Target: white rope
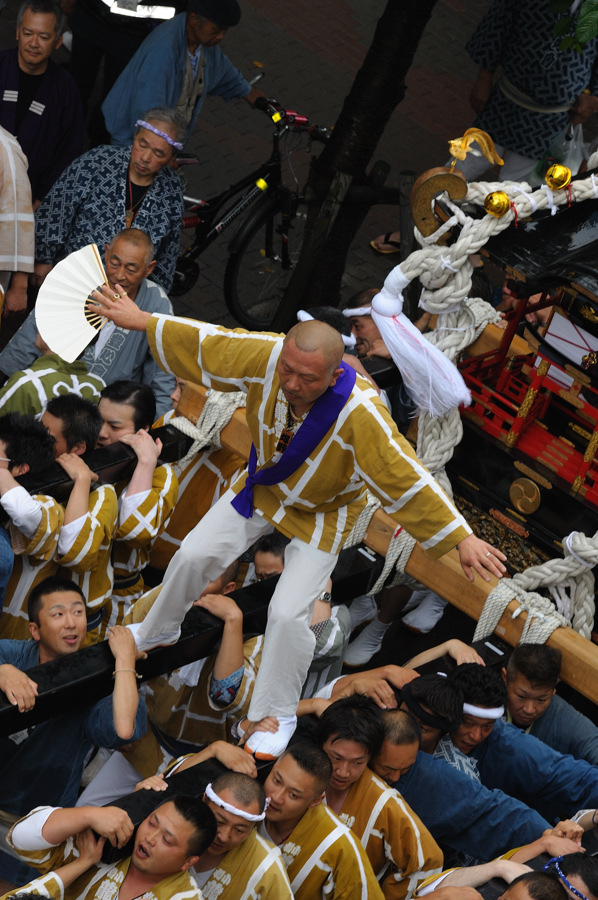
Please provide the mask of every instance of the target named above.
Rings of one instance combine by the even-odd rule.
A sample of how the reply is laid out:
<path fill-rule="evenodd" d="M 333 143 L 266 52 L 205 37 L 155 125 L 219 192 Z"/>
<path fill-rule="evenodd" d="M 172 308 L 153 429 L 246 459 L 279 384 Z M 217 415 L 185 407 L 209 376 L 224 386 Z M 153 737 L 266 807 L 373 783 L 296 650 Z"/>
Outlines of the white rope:
<path fill-rule="evenodd" d="M 507 229 L 516 218 L 526 218 L 538 210 L 550 210 L 553 215 L 560 206 L 595 198 L 597 194 L 596 179 L 591 175 L 571 183 L 569 190 L 550 191 L 545 185 L 534 191 L 527 183 L 501 182 L 476 182 L 469 184 L 463 204 L 483 206 L 485 198 L 494 191 L 504 191 L 511 201 L 511 209 L 499 219 L 488 214 L 474 220 L 445 195 L 443 199 L 451 211 L 450 219 L 426 238 L 414 227 L 415 237 L 420 247 L 390 273 L 385 282 L 386 292 L 399 298 L 409 284 L 417 277 L 423 287 L 419 306 L 438 317 L 436 329 L 424 336 L 455 363 L 461 353 L 476 340 L 488 323 L 500 321 L 500 317 L 490 305 L 478 298 L 470 298 L 472 268 L 469 257 L 478 252 L 490 238 Z M 547 635 L 560 624 L 570 624 L 584 636 L 590 637 L 594 614 L 593 577 L 589 567 L 598 563 L 598 544 L 582 535 L 566 539 L 564 545 L 565 559 L 555 560 L 520 574 L 492 592 L 489 608 L 496 604 L 496 597 L 506 591 L 511 600 L 513 587 L 517 588 L 521 607 L 531 610 L 526 633 Z M 418 421 L 417 455 L 451 496 L 451 487 L 444 469 L 462 435 L 461 418 L 455 409 L 439 418 L 421 411 Z M 530 579 L 538 568 L 543 569 L 542 586 L 552 589 L 560 609 L 569 614 L 565 617 L 556 611 L 552 603 L 534 592 L 535 585 Z M 458 224 L 461 230 L 451 246 L 441 246 L 437 241 Z M 405 554 L 393 547 L 393 554 L 397 553 L 399 579 Z M 588 168 L 598 165 L 598 152 L 589 161 Z"/>
<path fill-rule="evenodd" d="M 171 425 L 194 440 L 186 455 L 176 463 L 176 469 L 180 473 L 186 465 L 200 450 L 221 448 L 220 432 L 230 421 L 235 410 L 246 406 L 246 395 L 242 392 L 219 392 L 211 389 L 207 394 L 206 401 L 200 416 L 196 424 L 181 416 L 174 417 L 167 424 Z"/>
<path fill-rule="evenodd" d="M 361 512 L 351 531 L 343 544 L 343 549 L 347 549 L 361 543 L 365 536 L 371 519 L 375 512 L 381 505 L 379 500 L 372 494 L 368 491 L 366 494 L 367 498 L 366 505 Z"/>
<path fill-rule="evenodd" d="M 414 588 L 422 588 L 421 584 L 405 573 L 405 566 L 417 541 L 409 533 L 402 529 L 390 539 L 385 559 L 385 563 L 378 579 L 368 593 L 375 594 L 385 586 L 390 575 L 394 570 L 394 576 L 387 586 L 391 587 L 399 584 L 406 584 Z"/>
<path fill-rule="evenodd" d="M 519 599 L 520 609 L 528 610 L 542 625 L 528 622 L 520 639 L 541 644 L 558 626 L 571 626 L 584 637 L 590 639 L 595 613 L 594 577 L 591 570 L 598 562 L 598 532 L 591 538 L 575 531 L 563 540 L 564 557 L 550 560 L 543 564 L 531 567 L 509 579 L 502 579 L 497 587 L 488 596 L 478 623 L 474 638 L 478 640 L 492 633 L 511 599 Z M 536 589 L 542 587 L 548 588 L 556 604 L 556 610 L 550 600 L 536 593 Z"/>
<path fill-rule="evenodd" d="M 369 592 L 374 594 L 380 591 L 391 574 L 396 567 L 395 575 L 389 586 L 400 583 L 420 587 L 419 583 L 404 573 L 404 568 L 415 544 L 415 539 L 402 529 L 398 529 L 390 540 L 385 557 L 385 561 L 380 575 Z M 362 543 L 370 522 L 376 510 L 380 508 L 381 503 L 368 491 L 366 505 L 360 514 L 352 530 L 343 545 L 343 550 Z"/>
<path fill-rule="evenodd" d="M 474 634 L 474 641 L 480 640 L 491 635 L 494 631 L 507 607 L 512 600 L 518 601 L 518 606 L 511 618 L 517 618 L 524 610 L 528 613 L 520 638 L 520 642 L 537 643 L 544 643 L 557 627 L 567 627 L 571 624 L 556 611 L 550 600 L 536 593 L 527 593 L 517 581 L 518 574 L 512 579 L 502 578 L 488 596 Z"/>

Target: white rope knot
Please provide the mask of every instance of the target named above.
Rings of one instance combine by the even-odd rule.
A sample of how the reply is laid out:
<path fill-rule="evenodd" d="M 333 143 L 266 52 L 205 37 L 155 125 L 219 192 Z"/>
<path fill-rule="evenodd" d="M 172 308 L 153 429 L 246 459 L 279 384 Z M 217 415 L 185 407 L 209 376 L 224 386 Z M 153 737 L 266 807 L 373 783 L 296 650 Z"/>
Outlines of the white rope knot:
<path fill-rule="evenodd" d="M 183 458 L 176 463 L 176 470 L 180 473 L 188 462 L 201 450 L 209 449 L 216 450 L 222 447 L 220 436 L 221 431 L 230 421 L 236 409 L 246 406 L 246 395 L 242 392 L 220 392 L 211 389 L 207 394 L 206 403 L 196 424 L 181 416 L 177 416 L 166 422 L 189 437 L 193 438 L 193 443 Z"/>
<path fill-rule="evenodd" d="M 441 265 L 442 270 L 448 270 L 453 273 L 457 273 L 459 270 L 459 268 L 454 267 L 451 263 L 449 259 L 441 255 L 440 259 Z"/>
<path fill-rule="evenodd" d="M 513 620 L 523 612 L 527 612 L 527 618 L 520 638 L 520 642 L 544 643 L 558 627 L 570 627 L 570 622 L 556 610 L 550 600 L 534 592 L 526 592 L 517 581 L 517 575 L 512 579 L 503 578 L 488 595 L 474 635 L 474 641 L 483 639 L 493 633 L 511 600 L 517 600 L 519 605 L 512 614 Z"/>
<path fill-rule="evenodd" d="M 394 318 L 402 314 L 403 307 L 403 296 L 400 292 L 397 296 L 392 297 L 389 293 L 382 291 L 373 298 L 372 303 L 372 311 L 387 318 Z"/>
<path fill-rule="evenodd" d="M 552 191 L 548 186 L 549 185 L 544 184 L 541 189 L 545 192 L 547 200 L 547 204 L 550 210 L 551 216 L 555 215 L 557 211 L 557 207 L 554 201 L 554 195 Z"/>
<path fill-rule="evenodd" d="M 525 195 L 526 200 L 529 204 L 531 208 L 532 213 L 536 211 L 538 207 L 536 202 L 530 192 L 525 190 L 519 186 L 514 188 L 514 194 L 521 194 Z"/>
<path fill-rule="evenodd" d="M 593 569 L 598 560 L 588 560 L 577 553 L 573 548 L 573 541 L 581 536 L 586 542 L 585 535 L 581 534 L 578 532 L 572 532 L 563 539 L 563 544 L 568 552 L 575 560 L 588 569 Z"/>

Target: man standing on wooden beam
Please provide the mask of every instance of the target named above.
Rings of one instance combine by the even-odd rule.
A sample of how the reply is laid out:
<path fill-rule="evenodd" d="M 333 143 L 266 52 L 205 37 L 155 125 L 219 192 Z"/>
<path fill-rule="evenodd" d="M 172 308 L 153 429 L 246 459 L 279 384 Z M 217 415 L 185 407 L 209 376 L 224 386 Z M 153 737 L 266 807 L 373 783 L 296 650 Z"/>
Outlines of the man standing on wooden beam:
<path fill-rule="evenodd" d="M 316 640 L 309 628 L 311 608 L 326 586 L 344 541 L 366 503 L 366 487 L 379 499 L 384 509 L 436 559 L 456 545 L 465 575 L 473 581 L 475 571 L 489 581 L 489 572 L 498 577 L 505 573 L 503 554 L 476 536 L 401 435 L 374 390 L 349 367 L 341 364 L 344 348 L 339 333 L 319 320 L 295 325 L 286 336 L 233 330 L 193 320 L 143 313 L 117 285 L 116 293 L 105 286 L 92 295 L 101 312 L 120 327 L 145 331 L 154 357 L 167 372 L 218 390 L 247 393 L 247 421 L 253 442 L 248 469 L 188 535 L 166 571 L 160 596 L 135 634 L 140 650 L 177 641 L 185 614 L 204 587 L 272 525 L 292 539 L 285 552 L 285 565 L 271 602 L 263 657 L 246 724 L 247 749 L 260 758 L 276 758 L 285 748 L 296 726 L 295 713 Z M 256 723 L 271 716 L 279 721 L 262 723 L 267 730 L 255 731 Z"/>

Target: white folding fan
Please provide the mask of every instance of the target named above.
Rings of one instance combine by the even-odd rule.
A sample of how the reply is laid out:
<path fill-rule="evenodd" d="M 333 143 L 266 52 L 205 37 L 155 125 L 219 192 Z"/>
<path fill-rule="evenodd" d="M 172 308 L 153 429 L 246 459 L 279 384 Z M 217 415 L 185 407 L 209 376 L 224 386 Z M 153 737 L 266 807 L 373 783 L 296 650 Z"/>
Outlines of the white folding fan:
<path fill-rule="evenodd" d="M 74 362 L 108 320 L 102 315 L 88 308 L 87 304 L 91 291 L 108 282 L 97 246 L 90 244 L 72 253 L 54 266 L 45 279 L 39 291 L 35 309 L 37 328 L 43 340 L 52 351 L 68 362 Z"/>

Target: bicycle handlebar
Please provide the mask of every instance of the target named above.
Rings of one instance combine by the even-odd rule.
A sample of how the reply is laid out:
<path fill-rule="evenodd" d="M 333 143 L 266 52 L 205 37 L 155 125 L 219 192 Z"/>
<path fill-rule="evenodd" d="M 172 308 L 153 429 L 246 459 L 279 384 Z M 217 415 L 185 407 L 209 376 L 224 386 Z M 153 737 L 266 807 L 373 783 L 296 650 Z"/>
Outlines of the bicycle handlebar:
<path fill-rule="evenodd" d="M 273 98 L 258 97 L 254 104 L 255 108 L 261 110 L 267 114 L 277 128 L 287 127 L 308 132 L 310 138 L 323 142 L 327 141 L 329 136 L 328 130 L 314 125 L 310 125 L 307 117 L 295 111 L 283 108 L 279 102 Z"/>

